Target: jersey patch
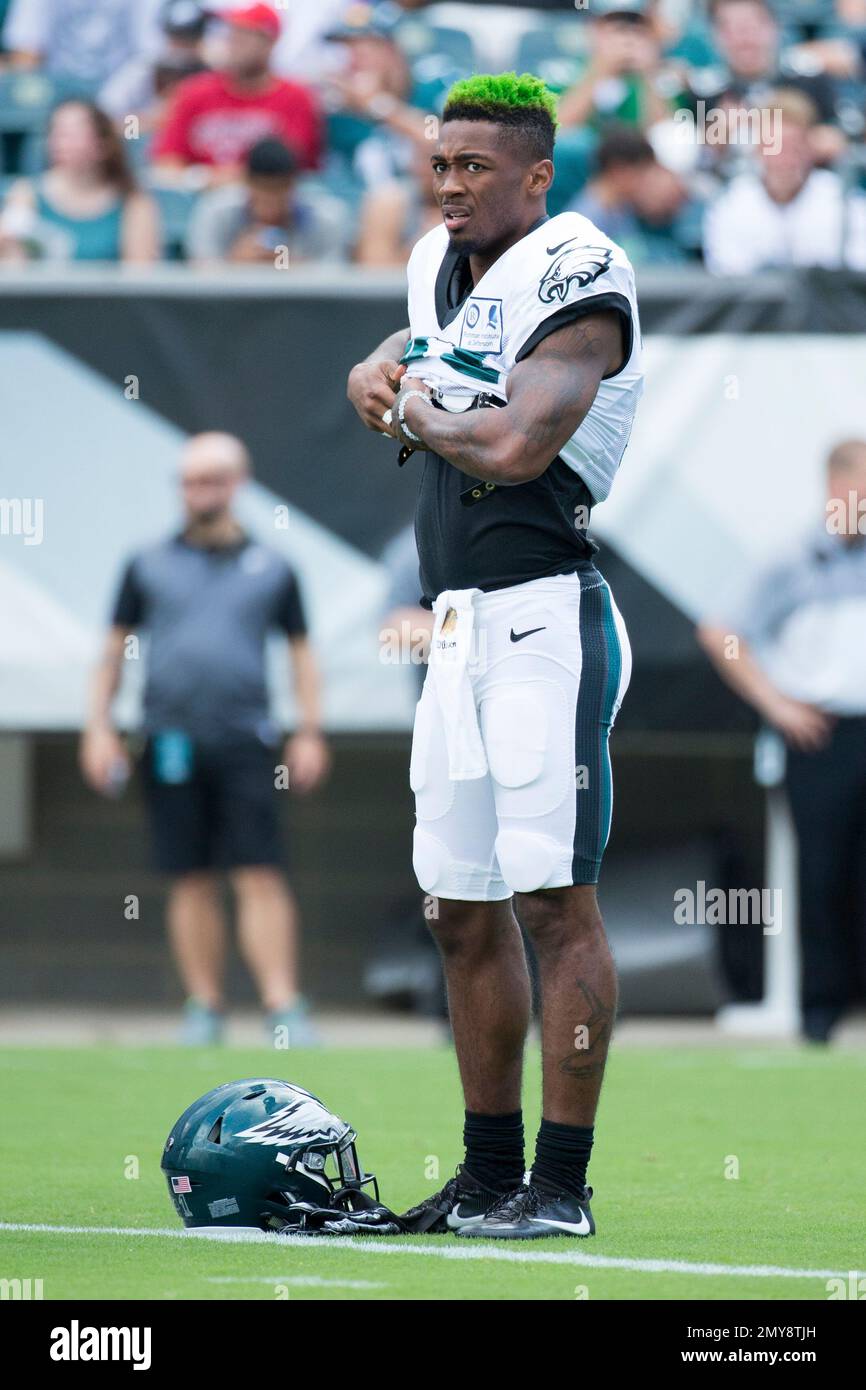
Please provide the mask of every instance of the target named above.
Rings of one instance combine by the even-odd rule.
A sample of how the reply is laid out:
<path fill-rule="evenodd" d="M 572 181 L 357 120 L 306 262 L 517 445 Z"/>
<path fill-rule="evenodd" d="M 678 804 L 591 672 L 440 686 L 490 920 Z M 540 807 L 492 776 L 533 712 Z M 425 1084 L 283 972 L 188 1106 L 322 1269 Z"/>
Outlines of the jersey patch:
<path fill-rule="evenodd" d="M 587 245 L 579 242 L 574 246 L 575 237 L 569 241 L 548 249 L 548 254 L 555 254 L 539 285 L 538 296 L 543 303 L 552 303 L 557 299 L 562 305 L 566 301 L 572 281 L 582 288 L 593 282 L 611 266 L 612 251 L 602 246 Z"/>
<path fill-rule="evenodd" d="M 485 298 L 472 296 L 468 301 L 462 326 L 459 346 L 478 352 L 499 354 L 502 350 L 503 319 L 502 299 Z"/>

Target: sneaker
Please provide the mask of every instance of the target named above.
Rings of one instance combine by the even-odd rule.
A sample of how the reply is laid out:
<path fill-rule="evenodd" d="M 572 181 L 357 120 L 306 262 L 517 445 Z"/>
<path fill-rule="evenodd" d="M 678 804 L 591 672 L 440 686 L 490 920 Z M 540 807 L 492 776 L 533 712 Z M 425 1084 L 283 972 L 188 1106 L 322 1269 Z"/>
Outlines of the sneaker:
<path fill-rule="evenodd" d="M 595 1226 L 589 1203 L 593 1189 L 586 1187 L 581 1198 L 565 1192 L 555 1193 L 531 1181 L 528 1184 L 501 1198 L 488 1212 L 482 1220 L 458 1231 L 461 1236 L 495 1239 L 527 1239 L 565 1235 L 584 1237 L 595 1234 Z"/>
<path fill-rule="evenodd" d="M 414 1232 L 430 1234 L 440 1234 L 450 1231 L 461 1231 L 483 1220 L 486 1213 L 503 1195 L 483 1186 L 461 1166 L 457 1170 L 455 1176 L 447 1181 L 441 1190 L 405 1212 L 401 1218 Z"/>
<path fill-rule="evenodd" d="M 812 1006 L 804 1009 L 802 1027 L 804 1040 L 811 1043 L 826 1044 L 830 1042 L 833 1032 L 841 1020 L 844 1014 L 844 1009 L 838 1006 Z"/>
<path fill-rule="evenodd" d="M 211 1046 L 220 1044 L 223 1040 L 225 1021 L 223 1013 L 192 997 L 185 1002 L 179 1040 L 182 1046 Z"/>
<path fill-rule="evenodd" d="M 304 999 L 299 997 L 292 1005 L 270 1011 L 266 1017 L 266 1032 L 271 1045 L 280 1048 L 312 1048 L 321 1046 L 321 1038 L 311 1019 L 308 1005 Z M 277 1030 L 286 1030 L 279 1034 Z"/>

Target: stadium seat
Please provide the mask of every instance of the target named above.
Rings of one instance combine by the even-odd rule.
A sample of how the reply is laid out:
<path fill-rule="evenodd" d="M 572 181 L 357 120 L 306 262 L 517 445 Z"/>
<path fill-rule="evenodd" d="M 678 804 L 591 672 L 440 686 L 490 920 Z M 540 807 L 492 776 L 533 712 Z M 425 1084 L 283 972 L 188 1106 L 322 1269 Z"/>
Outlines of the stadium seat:
<path fill-rule="evenodd" d="M 43 128 L 25 134 L 19 137 L 18 150 L 15 166 L 15 171 L 22 176 L 29 178 L 36 177 L 44 171 L 46 166 L 46 134 Z"/>
<path fill-rule="evenodd" d="M 847 191 L 863 191 L 866 187 L 866 146 L 853 144 L 848 149 L 844 158 L 837 166 L 837 170 L 843 180 Z"/>
<path fill-rule="evenodd" d="M 0 131 L 22 134 L 37 130 L 42 130 L 55 100 L 55 84 L 46 76 L 38 72 L 21 72 L 0 73 Z"/>
<path fill-rule="evenodd" d="M 180 260 L 184 258 L 184 250 L 189 222 L 198 194 L 189 190 L 156 185 L 150 185 L 147 190 L 156 202 L 159 211 L 162 233 L 164 259 L 170 260 Z"/>
<path fill-rule="evenodd" d="M 862 141 L 866 127 L 866 82 L 856 79 L 837 79 L 835 105 L 837 123 L 850 140 L 857 142 Z"/>
<path fill-rule="evenodd" d="M 557 139 L 555 150 L 555 177 L 548 196 L 548 211 L 552 216 L 564 210 L 583 188 L 591 175 L 593 158 L 597 142 L 597 134 L 586 128 L 563 131 Z"/>
<path fill-rule="evenodd" d="M 2 164 L 7 173 L 33 174 L 43 168 L 42 153 L 45 131 L 52 109 L 62 100 L 93 97 L 92 89 L 79 83 L 53 80 L 41 71 L 22 71 L 0 73 L 0 145 Z"/>
<path fill-rule="evenodd" d="M 801 31 L 813 29 L 818 26 L 822 26 L 833 21 L 835 14 L 834 0 L 771 0 L 772 7 L 781 25 L 785 27 Z"/>
<path fill-rule="evenodd" d="M 79 82 L 53 79 L 46 74 L 36 70 L 20 70 L 0 73 L 0 130 L 24 133 L 43 129 L 53 107 L 62 101 L 78 98 L 93 99 L 93 88 Z"/>
<path fill-rule="evenodd" d="M 474 45 L 470 36 L 463 30 L 428 24 L 417 18 L 407 18 L 399 24 L 396 31 L 397 42 L 405 54 L 414 72 L 418 64 L 432 57 L 438 57 L 463 76 L 476 70 L 476 57 Z"/>
<path fill-rule="evenodd" d="M 326 148 L 330 155 L 351 161 L 359 144 L 370 135 L 373 128 L 372 122 L 347 112 L 338 111 L 328 113 L 326 120 Z"/>
<path fill-rule="evenodd" d="M 703 19 L 692 18 L 674 43 L 664 49 L 664 57 L 670 59 L 680 59 L 689 66 L 700 67 L 716 66 L 721 60 L 713 42 L 711 27 Z"/>
<path fill-rule="evenodd" d="M 570 19 L 563 22 L 549 24 L 542 28 L 530 30 L 523 35 L 518 45 L 515 63 L 518 72 L 532 72 L 541 78 L 555 92 L 565 91 L 580 75 L 586 64 L 588 35 L 585 20 Z"/>
<path fill-rule="evenodd" d="M 135 139 L 124 139 L 123 144 L 129 166 L 136 176 L 144 178 L 150 166 L 153 134 L 147 134 Z"/>

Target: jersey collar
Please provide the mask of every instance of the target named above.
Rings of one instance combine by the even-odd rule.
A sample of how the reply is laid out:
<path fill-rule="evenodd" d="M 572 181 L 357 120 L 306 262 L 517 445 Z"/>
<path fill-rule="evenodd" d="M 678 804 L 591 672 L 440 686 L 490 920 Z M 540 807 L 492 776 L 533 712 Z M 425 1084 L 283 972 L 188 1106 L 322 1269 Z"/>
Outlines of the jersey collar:
<path fill-rule="evenodd" d="M 434 293 L 436 315 L 440 328 L 444 329 L 457 317 L 463 305 L 474 289 L 467 256 L 449 243 L 442 260 L 435 282 Z M 521 240 L 527 237 L 551 218 L 546 212 L 529 227 Z"/>
<path fill-rule="evenodd" d="M 210 545 L 203 545 L 190 539 L 186 529 L 182 529 L 175 534 L 175 543 L 196 551 L 211 555 L 234 555 L 239 553 L 250 544 L 251 538 L 243 529 L 236 539 L 224 544 Z"/>

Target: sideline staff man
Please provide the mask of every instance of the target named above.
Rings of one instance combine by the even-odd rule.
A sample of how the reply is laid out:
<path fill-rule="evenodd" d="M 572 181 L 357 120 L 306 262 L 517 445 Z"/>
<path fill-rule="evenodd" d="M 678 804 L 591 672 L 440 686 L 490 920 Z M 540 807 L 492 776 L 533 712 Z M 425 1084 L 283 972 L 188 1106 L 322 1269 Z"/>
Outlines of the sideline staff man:
<path fill-rule="evenodd" d="M 808 545 L 766 576 L 728 626 L 705 622 L 697 635 L 723 679 L 785 737 L 788 746 L 786 785 L 798 836 L 803 1029 L 808 1040 L 825 1043 L 866 975 L 866 535 L 866 440 L 854 439 L 837 444 L 828 457 L 828 504 L 824 522 Z M 738 636 L 735 659 L 728 658 L 731 635 Z"/>
<path fill-rule="evenodd" d="M 239 945 L 256 983 L 271 1028 L 285 1027 L 290 1045 L 309 1045 L 315 1037 L 296 983 L 297 906 L 283 875 L 274 768 L 282 759 L 288 767 L 290 788 L 305 793 L 321 782 L 330 758 L 320 731 L 319 680 L 296 578 L 282 556 L 250 540 L 232 513 L 232 500 L 250 472 L 244 444 L 228 434 L 206 433 L 189 440 L 180 462 L 185 524 L 184 531 L 136 555 L 129 563 L 118 596 L 103 658 L 95 673 L 90 714 L 82 742 L 81 765 L 88 783 L 103 794 L 128 773 L 127 754 L 111 720 L 111 705 L 120 681 L 126 636 L 134 629 L 145 629 L 149 639 L 143 713 L 148 738 L 143 769 L 158 867 L 172 877 L 168 905 L 168 931 L 187 997 L 183 1040 L 189 1043 L 216 1043 L 222 1032 L 226 934 L 219 894 L 218 871 L 227 870 L 236 899 Z M 277 732 L 269 716 L 265 668 L 266 637 L 275 627 L 288 635 L 301 726 L 279 754 Z"/>

